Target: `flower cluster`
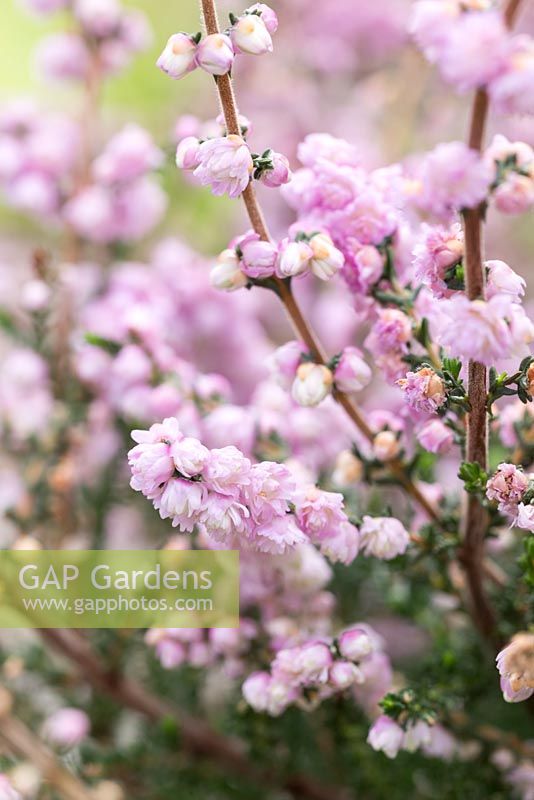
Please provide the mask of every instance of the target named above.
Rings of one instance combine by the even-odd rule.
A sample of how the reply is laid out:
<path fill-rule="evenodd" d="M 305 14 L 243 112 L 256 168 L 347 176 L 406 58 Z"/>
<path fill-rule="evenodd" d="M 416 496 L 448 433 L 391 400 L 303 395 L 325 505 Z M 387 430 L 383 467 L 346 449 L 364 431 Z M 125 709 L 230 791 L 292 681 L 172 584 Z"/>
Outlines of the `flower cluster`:
<path fill-rule="evenodd" d="M 252 673 L 245 681 L 242 689 L 245 700 L 255 711 L 277 716 L 284 712 L 291 704 L 310 710 L 327 698 L 345 692 L 359 684 L 365 687 L 366 677 L 365 666 L 382 648 L 382 640 L 368 625 L 360 624 L 347 629 L 334 639 L 310 640 L 301 645 L 279 650 L 273 661 L 269 672 L 265 671 Z"/>
<path fill-rule="evenodd" d="M 158 59 L 157 66 L 173 79 L 180 79 L 198 67 L 215 76 L 221 76 L 231 71 L 236 54 L 260 55 L 273 52 L 272 35 L 277 31 L 278 21 L 275 13 L 267 4 L 257 3 L 247 8 L 240 17 L 230 14 L 231 27 L 223 33 L 210 34 L 202 38 L 201 34 L 193 35 L 182 33 L 173 34 L 169 39 L 165 48 Z"/>
<path fill-rule="evenodd" d="M 215 541 L 228 545 L 236 545 L 266 553 L 279 554 L 309 541 L 316 543 L 332 560 L 353 561 L 359 550 L 359 530 L 349 522 L 343 508 L 343 496 L 314 488 L 298 488 L 290 470 L 281 464 L 266 461 L 253 464 L 235 446 L 209 449 L 193 437 L 183 436 L 176 418 L 169 418 L 145 431 L 138 430 L 131 433 L 137 444 L 128 454 L 132 475 L 131 486 L 153 502 L 162 519 L 171 518 L 173 526 L 190 533 L 196 526 Z"/>
<path fill-rule="evenodd" d="M 395 758 L 401 750 L 411 753 L 421 749 L 426 755 L 443 759 L 447 761 L 453 758 L 458 748 L 458 744 L 454 738 L 446 729 L 439 725 L 430 725 L 422 720 L 407 723 L 404 727 L 388 716 L 380 715 L 370 728 L 367 741 L 374 750 L 383 752 L 388 758 Z"/>
<path fill-rule="evenodd" d="M 277 245 L 261 240 L 258 234 L 250 231 L 230 242 L 230 247 L 221 253 L 212 271 L 212 283 L 215 288 L 230 291 L 246 286 L 252 281 L 260 281 L 275 276 L 282 279 L 311 273 L 325 282 L 333 277 L 343 266 L 343 255 L 335 247 L 330 237 L 326 233 L 298 234 L 295 240 L 286 239 Z"/>
<path fill-rule="evenodd" d="M 492 3 L 481 3 L 477 0 L 462 2 L 458 0 L 418 0 L 414 6 L 411 27 L 415 39 L 429 61 L 436 64 L 444 78 L 460 91 L 467 91 L 485 86 L 497 108 L 507 113 L 532 113 L 532 107 L 525 95 L 534 67 L 532 38 L 513 35 L 506 28 L 501 11 L 494 8 Z"/>

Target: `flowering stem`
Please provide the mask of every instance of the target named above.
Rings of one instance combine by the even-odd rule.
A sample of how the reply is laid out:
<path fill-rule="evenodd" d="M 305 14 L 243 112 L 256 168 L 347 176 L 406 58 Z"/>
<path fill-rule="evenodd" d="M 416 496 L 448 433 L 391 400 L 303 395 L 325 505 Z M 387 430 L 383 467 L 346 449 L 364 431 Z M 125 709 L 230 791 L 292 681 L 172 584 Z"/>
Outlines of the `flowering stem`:
<path fill-rule="evenodd" d="M 275 277 L 277 293 L 295 330 L 318 364 L 327 364 L 323 348 L 308 323 L 304 318 L 288 282 Z M 228 134 L 241 135 L 236 101 L 230 74 L 215 77 L 216 84 Z M 439 520 L 439 514 L 424 496 L 410 478 L 403 463 L 399 459 L 388 463 L 389 469 L 411 497 L 426 513 L 430 519 Z M 252 227 L 262 240 L 271 241 L 269 231 L 252 182 L 250 182 L 242 195 Z M 374 433 L 368 425 L 361 411 L 353 400 L 343 392 L 335 391 L 334 396 L 357 427 L 369 441 L 373 441 Z M 201 9 L 207 34 L 211 35 L 219 32 L 219 25 L 215 0 L 201 0 Z"/>
<path fill-rule="evenodd" d="M 221 735 L 200 718 L 188 715 L 177 708 L 170 706 L 168 700 L 160 699 L 134 680 L 107 669 L 105 665 L 93 651 L 87 640 L 74 630 L 47 629 L 40 631 L 45 639 L 77 665 L 85 679 L 96 689 L 103 692 L 120 705 L 136 711 L 154 722 L 162 722 L 172 717 L 178 727 L 184 748 L 194 756 L 207 758 L 256 785 L 278 787 L 300 800 L 351 800 L 352 795 L 343 789 L 323 784 L 302 774 L 282 776 L 274 770 L 264 771 L 248 758 L 245 743 L 236 737 Z M 87 796 L 79 797 L 71 800 L 86 800 Z"/>
<path fill-rule="evenodd" d="M 463 528 L 464 542 L 462 553 L 476 624 L 482 634 L 489 639 L 495 639 L 495 615 L 483 585 L 482 569 L 484 542 L 488 524 L 488 515 L 478 496 L 468 495 Z M 478 463 L 485 471 L 488 459 L 488 421 L 487 408 L 488 374 L 486 367 L 478 362 L 470 361 L 468 368 L 468 395 L 470 410 L 467 415 L 466 461 Z M 464 210 L 466 292 L 469 300 L 483 299 L 485 294 L 485 275 L 483 261 L 483 219 L 484 207 Z M 472 109 L 468 141 L 470 148 L 480 151 L 483 146 L 490 99 L 484 89 L 479 89 L 475 94 Z M 516 19 L 521 0 L 509 0 L 504 13 L 505 22 L 510 27 Z"/>

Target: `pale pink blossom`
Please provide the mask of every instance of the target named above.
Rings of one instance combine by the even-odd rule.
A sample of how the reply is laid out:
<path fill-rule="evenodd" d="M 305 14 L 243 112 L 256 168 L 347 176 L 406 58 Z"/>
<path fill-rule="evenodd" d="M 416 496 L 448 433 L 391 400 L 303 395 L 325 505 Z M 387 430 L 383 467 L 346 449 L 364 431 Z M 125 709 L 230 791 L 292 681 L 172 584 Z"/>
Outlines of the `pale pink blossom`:
<path fill-rule="evenodd" d="M 291 386 L 303 357 L 307 352 L 305 345 L 299 341 L 294 340 L 288 342 L 275 350 L 267 360 L 267 366 L 272 375 L 280 384 L 286 388 Z"/>
<path fill-rule="evenodd" d="M 423 208 L 441 217 L 448 217 L 454 212 L 466 208 L 477 207 L 486 197 L 493 178 L 493 170 L 480 156 L 476 151 L 469 148 L 462 142 L 454 141 L 440 144 L 423 159 L 419 177 L 421 181 L 422 191 L 418 199 Z"/>
<path fill-rule="evenodd" d="M 309 362 L 301 364 L 298 368 L 292 387 L 292 396 L 296 403 L 303 406 L 315 406 L 322 402 L 332 390 L 334 380 L 332 372 L 326 366 Z"/>
<path fill-rule="evenodd" d="M 446 272 L 455 265 L 461 262 L 464 252 L 464 243 L 462 227 L 458 222 L 449 227 L 422 225 L 422 236 L 414 248 L 413 253 L 414 278 L 428 286 L 437 297 L 447 296 L 449 291 L 445 281 Z"/>
<path fill-rule="evenodd" d="M 353 661 L 359 662 L 371 654 L 377 648 L 372 638 L 364 628 L 357 627 L 353 627 L 342 632 L 338 637 L 338 649 L 343 658 Z"/>
<path fill-rule="evenodd" d="M 288 183 L 291 179 L 292 175 L 289 163 L 287 157 L 280 153 L 272 151 L 271 154 L 272 168 L 263 170 L 259 179 L 264 185 L 270 188 L 277 188 Z"/>
<path fill-rule="evenodd" d="M 264 3 L 255 3 L 246 9 L 245 13 L 251 14 L 253 13 L 260 14 L 262 20 L 270 34 L 274 34 L 278 27 L 278 18 L 274 10 L 268 5 Z"/>
<path fill-rule="evenodd" d="M 534 180 L 532 176 L 523 175 L 513 171 L 508 173 L 504 181 L 497 186 L 493 193 L 493 197 L 496 207 L 500 212 L 508 214 L 519 214 L 524 213 L 530 209 L 534 203 Z"/>
<path fill-rule="evenodd" d="M 517 514 L 514 523 L 517 527 L 534 533 L 534 506 L 530 504 L 521 503 L 518 504 L 516 512 Z"/>
<path fill-rule="evenodd" d="M 365 341 L 365 346 L 370 350 L 373 355 L 385 355 L 391 352 L 405 352 L 407 343 L 410 339 L 412 334 L 412 325 L 410 319 L 404 312 L 399 309 L 386 308 L 378 311 L 377 319 L 373 325 L 370 332 Z"/>
<path fill-rule="evenodd" d="M 383 752 L 390 758 L 395 758 L 402 747 L 404 739 L 404 731 L 394 720 L 382 714 L 373 724 L 368 733 L 367 741 L 374 750 Z"/>
<path fill-rule="evenodd" d="M 235 250 L 228 249 L 222 252 L 218 258 L 210 273 L 210 282 L 213 288 L 222 291 L 231 292 L 245 287 L 248 282 L 247 276 L 241 268 L 240 262 Z"/>
<path fill-rule="evenodd" d="M 491 500 L 497 501 L 499 510 L 505 513 L 516 515 L 518 506 L 529 485 L 529 479 L 522 470 L 514 464 L 506 463 L 501 463 L 495 472 L 488 481 L 486 487 L 486 496 Z"/>
<path fill-rule="evenodd" d="M 93 173 L 96 180 L 103 183 L 113 183 L 129 181 L 139 177 L 150 171 L 157 169 L 162 164 L 164 157 L 162 151 L 156 147 L 152 138 L 146 130 L 136 124 L 130 124 L 126 126 L 109 141 L 101 155 L 96 159 L 93 165 Z"/>
<path fill-rule="evenodd" d="M 277 274 L 283 278 L 296 276 L 308 270 L 313 253 L 312 249 L 308 243 L 304 241 L 294 241 L 284 240 L 281 244 L 279 252 L 279 257 L 277 265 Z"/>
<path fill-rule="evenodd" d="M 514 299 L 519 302 L 521 297 L 525 294 L 526 281 L 507 264 L 503 261 L 497 260 L 485 261 L 485 265 L 487 272 L 487 280 L 486 295 L 489 300 L 495 295 L 502 294 L 510 295 Z"/>
<path fill-rule="evenodd" d="M 509 702 L 519 702 L 527 699 L 534 694 L 534 633 L 522 632 L 515 635 L 511 641 L 504 649 L 500 651 L 496 659 L 498 672 L 501 676 L 501 687 L 505 700 Z"/>
<path fill-rule="evenodd" d="M 313 236 L 309 239 L 309 246 L 312 252 L 309 264 L 314 275 L 322 280 L 328 280 L 332 277 L 343 267 L 344 261 L 344 256 L 334 245 L 331 238 L 326 234 L 320 233 Z"/>
<path fill-rule="evenodd" d="M 181 530 L 191 532 L 198 521 L 207 501 L 207 491 L 204 483 L 177 478 L 171 478 L 166 484 L 161 494 L 154 499 L 154 505 L 162 519 L 171 519 L 173 528 L 179 526 Z"/>
<path fill-rule="evenodd" d="M 324 539 L 319 542 L 321 553 L 333 563 L 340 563 L 346 565 L 351 564 L 359 553 L 360 545 L 360 536 L 358 528 L 348 521 L 341 523 L 333 534 Z"/>
<path fill-rule="evenodd" d="M 180 141 L 177 147 L 176 156 L 176 164 L 178 168 L 186 170 L 194 170 L 200 165 L 200 142 L 196 136 L 187 136 Z"/>
<path fill-rule="evenodd" d="M 210 139 L 203 142 L 199 145 L 198 156 L 199 164 L 193 174 L 199 178 L 201 185 L 211 185 L 212 193 L 218 196 L 227 194 L 232 198 L 239 196 L 249 184 L 253 168 L 253 163 L 249 148 L 241 137 L 234 135 L 230 135 L 225 137 Z"/>
<path fill-rule="evenodd" d="M 418 411 L 428 413 L 436 413 L 441 406 L 445 403 L 446 397 L 445 385 L 442 380 L 432 368 L 428 367 L 423 367 L 415 372 L 411 371 L 407 373 L 405 378 L 398 380 L 397 383 L 401 388 L 404 394 L 405 399 L 409 406 Z"/>
<path fill-rule="evenodd" d="M 344 509 L 344 499 L 342 494 L 322 490 L 313 486 L 298 491 L 295 501 L 297 519 L 302 530 L 314 541 L 319 542 L 334 535 L 340 526 L 348 521 Z"/>
<path fill-rule="evenodd" d="M 269 242 L 262 241 L 258 240 L 245 242 L 241 248 L 242 258 L 242 268 L 244 273 L 250 277 L 262 279 L 270 276 L 274 274 L 278 251 L 277 247 Z"/>
<path fill-rule="evenodd" d="M 361 672 L 356 665 L 348 661 L 341 661 L 337 660 L 330 668 L 328 676 L 328 683 L 337 691 L 343 691 L 355 683 L 363 683 L 363 677 Z"/>
<path fill-rule="evenodd" d="M 360 530 L 362 547 L 366 555 L 388 560 L 404 553 L 409 545 L 410 539 L 408 532 L 400 521 L 392 517 L 376 517 L 364 516 Z"/>

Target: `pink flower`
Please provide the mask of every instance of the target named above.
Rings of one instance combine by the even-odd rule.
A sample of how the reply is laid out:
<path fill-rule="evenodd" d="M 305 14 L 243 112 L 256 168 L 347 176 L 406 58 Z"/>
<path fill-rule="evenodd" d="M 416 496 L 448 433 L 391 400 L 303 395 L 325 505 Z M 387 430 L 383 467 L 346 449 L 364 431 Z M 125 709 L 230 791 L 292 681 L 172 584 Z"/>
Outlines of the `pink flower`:
<path fill-rule="evenodd" d="M 179 169 L 193 170 L 200 165 L 200 142 L 196 136 L 187 136 L 179 142 L 176 153 L 176 164 Z"/>
<path fill-rule="evenodd" d="M 510 55 L 504 72 L 492 82 L 488 88 L 491 100 L 498 112 L 504 114 L 532 114 L 534 110 L 534 105 L 531 88 L 534 78 L 534 47 L 531 36 L 515 36 L 512 41 L 512 51 Z"/>
<path fill-rule="evenodd" d="M 313 273 L 320 279 L 325 281 L 330 279 L 343 267 L 344 261 L 344 256 L 334 245 L 331 238 L 327 234 L 319 233 L 311 237 L 309 241 L 309 246 L 312 252 L 309 264 Z"/>
<path fill-rule="evenodd" d="M 213 194 L 219 196 L 226 193 L 232 198 L 239 196 L 248 185 L 253 169 L 253 163 L 249 148 L 240 136 L 230 135 L 225 137 L 210 139 L 201 143 L 198 153 L 199 164 L 194 173 L 199 179 L 202 185 L 211 185 Z"/>
<path fill-rule="evenodd" d="M 501 294 L 508 295 L 519 303 L 521 297 L 525 294 L 526 283 L 524 279 L 519 275 L 508 265 L 504 262 L 499 260 L 492 260 L 484 263 L 487 271 L 487 280 L 486 295 L 489 300 L 496 295 Z"/>
<path fill-rule="evenodd" d="M 295 501 L 297 519 L 301 528 L 313 541 L 318 542 L 335 535 L 338 529 L 348 521 L 344 509 L 344 499 L 342 494 L 329 492 L 311 486 L 306 489 L 300 490 Z"/>
<path fill-rule="evenodd" d="M 216 290 L 231 292 L 245 287 L 248 283 L 247 276 L 241 268 L 241 264 L 235 250 L 227 249 L 220 254 L 210 273 L 210 283 Z"/>
<path fill-rule="evenodd" d="M 478 206 L 487 196 L 493 177 L 493 170 L 480 156 L 475 150 L 471 150 L 461 142 L 441 143 L 425 157 L 421 165 L 420 178 L 423 190 L 418 200 L 423 208 L 439 216 L 446 217 L 455 211 Z"/>
<path fill-rule="evenodd" d="M 421 747 L 430 744 L 430 726 L 422 720 L 418 720 L 417 722 L 411 722 L 407 725 L 403 741 L 403 750 L 413 753 Z"/>
<path fill-rule="evenodd" d="M 394 431 L 390 430 L 383 430 L 375 435 L 372 444 L 374 457 L 384 463 L 395 459 L 399 454 L 401 448 L 398 434 Z"/>
<path fill-rule="evenodd" d="M 204 503 L 203 509 L 198 520 L 204 527 L 209 536 L 219 543 L 232 544 L 237 536 L 243 536 L 250 532 L 249 527 L 250 513 L 247 507 L 233 497 L 214 493 L 210 493 Z"/>
<path fill-rule="evenodd" d="M 279 251 L 279 257 L 277 265 L 277 274 L 282 278 L 295 276 L 303 273 L 308 270 L 313 253 L 309 244 L 304 241 L 290 241 L 287 239 L 281 243 Z"/>
<path fill-rule="evenodd" d="M 519 528 L 534 532 L 534 506 L 530 504 L 519 503 L 517 507 L 517 515 L 513 523 Z"/>
<path fill-rule="evenodd" d="M 454 442 L 454 435 L 451 429 L 444 424 L 439 418 L 428 422 L 421 428 L 417 435 L 417 440 L 425 450 L 434 453 L 447 453 L 451 448 Z"/>
<path fill-rule="evenodd" d="M 292 396 L 296 403 L 303 406 L 314 406 L 322 402 L 331 391 L 333 386 L 333 377 L 332 373 L 326 366 L 309 362 L 299 365 L 292 387 Z"/>
<path fill-rule="evenodd" d="M 534 633 L 521 632 L 515 635 L 511 641 L 504 649 L 500 651 L 496 659 L 498 672 L 501 676 L 501 688 L 506 702 L 519 702 L 527 699 L 534 694 Z"/>
<path fill-rule="evenodd" d="M 517 507 L 528 487 L 529 481 L 524 472 L 519 468 L 513 464 L 505 463 L 500 463 L 497 470 L 488 481 L 486 487 L 486 495 L 488 499 L 497 501 L 499 510 L 505 513 L 515 516 L 517 512 Z"/>
<path fill-rule="evenodd" d="M 202 472 L 210 456 L 209 450 L 196 439 L 191 437 L 185 437 L 176 441 L 171 445 L 170 452 L 175 466 L 179 473 L 186 478 L 190 478 L 199 474 Z"/>
<path fill-rule="evenodd" d="M 109 141 L 104 151 L 95 161 L 93 165 L 93 173 L 97 181 L 108 184 L 130 181 L 158 168 L 162 164 L 164 157 L 162 151 L 156 147 L 150 134 L 140 126 L 134 124 L 130 124 L 125 127 Z"/>
<path fill-rule="evenodd" d="M 313 133 L 306 136 L 304 140 L 298 145 L 298 156 L 299 160 L 304 166 L 313 167 L 319 162 L 325 161 L 334 163 L 339 165 L 356 166 L 360 165 L 361 157 L 356 147 L 343 139 L 336 138 L 326 133 Z"/>
<path fill-rule="evenodd" d="M 346 347 L 343 351 L 334 372 L 334 378 L 336 386 L 339 390 L 349 393 L 359 392 L 368 385 L 372 377 L 372 372 L 370 367 L 364 360 L 361 351 L 355 347 Z"/>
<path fill-rule="evenodd" d="M 435 413 L 444 403 L 446 399 L 445 387 L 443 381 L 431 367 L 423 367 L 415 372 L 410 371 L 406 374 L 406 378 L 398 380 L 397 383 L 403 391 L 406 400 L 409 406 L 418 411 L 426 413 Z"/>
<path fill-rule="evenodd" d="M 456 0 L 451 0 L 439 2 L 435 0 L 419 0 L 414 4 L 410 24 L 410 30 L 415 40 L 429 61 L 436 62 L 460 13 L 460 8 Z"/>
<path fill-rule="evenodd" d="M 373 724 L 369 731 L 367 741 L 375 751 L 382 751 L 390 758 L 395 758 L 402 747 L 404 736 L 404 731 L 394 720 L 382 714 Z"/>
<path fill-rule="evenodd" d="M 274 34 L 278 27 L 278 19 L 276 14 L 271 7 L 264 3 L 255 3 L 246 9 L 244 13 L 251 14 L 256 13 L 261 15 L 262 20 L 270 34 Z"/>
<path fill-rule="evenodd" d="M 289 388 L 294 379 L 302 358 L 307 352 L 305 345 L 299 341 L 290 341 L 275 350 L 269 357 L 267 361 L 267 365 L 271 373 L 282 386 Z"/>
<path fill-rule="evenodd" d="M 402 310 L 387 308 L 378 310 L 377 319 L 365 341 L 365 346 L 370 350 L 373 355 L 385 355 L 396 351 L 401 353 L 406 351 L 406 343 L 410 340 L 412 333 L 412 327 L 410 319 Z"/>
<path fill-rule="evenodd" d="M 234 51 L 230 37 L 225 34 L 216 33 L 206 36 L 198 46 L 196 54 L 196 61 L 197 65 L 210 74 L 217 76 L 227 74 L 231 69 L 234 58 Z"/>
<path fill-rule="evenodd" d="M 122 10 L 119 4 L 118 0 L 74 0 L 74 12 L 75 16 L 85 29 L 91 34 L 97 37 L 102 38 L 110 36 L 116 31 L 119 25 Z"/>
<path fill-rule="evenodd" d="M 354 627 L 342 632 L 338 638 L 338 649 L 343 658 L 353 661 L 359 662 L 371 654 L 376 649 L 375 644 L 367 632 L 364 628 Z"/>
<path fill-rule="evenodd" d="M 284 516 L 289 510 L 289 503 L 294 501 L 295 489 L 295 482 L 289 470 L 284 465 L 273 462 L 264 461 L 253 465 L 250 471 L 250 483 L 244 488 L 243 497 L 252 514 L 254 521 L 258 524 L 269 523 L 275 516 Z"/>
<path fill-rule="evenodd" d="M 232 27 L 230 35 L 233 44 L 236 50 L 242 53 L 253 55 L 261 55 L 268 52 L 272 52 L 273 48 L 271 36 L 263 19 L 263 15 L 259 15 L 255 13 L 246 13 L 239 17 Z"/>
<path fill-rule="evenodd" d="M 269 689 L 272 681 L 271 676 L 268 672 L 260 672 L 259 671 L 251 674 L 244 682 L 242 687 L 242 691 L 245 701 L 257 712 L 263 712 L 267 710 L 269 699 Z"/>
<path fill-rule="evenodd" d="M 345 565 L 351 564 L 358 554 L 360 547 L 360 536 L 358 528 L 347 520 L 338 526 L 334 533 L 319 542 L 321 553 L 325 556 L 333 563 L 341 563 Z"/>
<path fill-rule="evenodd" d="M 364 294 L 368 293 L 370 288 L 380 280 L 384 270 L 384 257 L 376 247 L 372 245 L 362 245 L 356 240 L 352 240 L 346 244 L 345 253 L 346 259 L 343 271 L 344 277 L 350 288 L 355 292 Z"/>
<path fill-rule="evenodd" d="M 359 683 L 363 682 L 363 677 L 360 671 L 356 665 L 347 661 L 335 661 L 329 670 L 328 683 L 337 691 L 343 691 L 355 683 Z"/>
<path fill-rule="evenodd" d="M 442 302 L 440 308 L 444 313 L 442 321 L 438 322 L 435 338 L 437 342 L 447 350 L 449 354 L 463 361 L 474 360 L 491 366 L 496 360 L 510 357 L 514 346 L 514 338 L 506 317 L 510 315 L 512 309 L 502 304 L 500 294 L 486 301 L 480 300 L 469 301 L 464 295 L 457 295 Z"/>
<path fill-rule="evenodd" d="M 272 521 L 261 525 L 255 528 L 250 538 L 253 547 L 260 552 L 276 555 L 280 555 L 300 545 L 306 544 L 308 540 L 304 533 L 300 530 L 291 515 L 275 517 Z"/>
<path fill-rule="evenodd" d="M 415 279 L 427 285 L 438 298 L 449 295 L 449 290 L 445 282 L 445 277 L 447 270 L 462 261 L 464 250 L 463 232 L 461 224 L 457 223 L 448 228 L 437 226 L 422 225 L 423 236 L 414 248 L 413 253 L 414 258 L 413 263 Z"/>
<path fill-rule="evenodd" d="M 40 44 L 36 52 L 36 62 L 39 72 L 50 79 L 69 80 L 81 80 L 86 76 L 89 65 L 89 53 L 83 39 L 76 34 L 64 33 L 57 33 L 46 37 Z"/>
<path fill-rule="evenodd" d="M 333 657 L 327 644 L 320 642 L 310 642 L 301 646 L 280 650 L 277 654 L 272 664 L 272 673 L 274 678 L 285 682 L 291 685 L 308 685 L 325 683 L 328 678 L 328 671 L 333 662 Z"/>
<path fill-rule="evenodd" d="M 292 175 L 288 159 L 282 154 L 273 151 L 271 154 L 272 168 L 263 170 L 259 179 L 266 186 L 272 188 L 277 188 L 288 183 L 291 179 Z"/>
<path fill-rule="evenodd" d="M 278 251 L 277 247 L 269 242 L 254 240 L 245 243 L 241 249 L 242 255 L 243 272 L 250 277 L 263 279 L 274 274 Z"/>
<path fill-rule="evenodd" d="M 389 560 L 405 552 L 410 542 L 410 536 L 400 521 L 391 517 L 376 517 L 364 516 L 362 524 L 360 528 L 361 540 L 365 555 L 372 556 L 385 560 Z"/>
<path fill-rule="evenodd" d="M 132 478 L 130 484 L 133 489 L 141 492 L 150 499 L 159 495 L 163 486 L 173 474 L 175 469 L 171 453 L 171 445 L 183 437 L 176 419 L 169 418 L 160 423 L 154 424 L 148 431 L 138 430 L 132 431 L 132 437 L 138 444 L 129 451 L 128 459 L 132 472 Z"/>
<path fill-rule="evenodd" d="M 210 457 L 204 469 L 204 477 L 210 488 L 223 495 L 238 496 L 242 489 L 250 484 L 250 475 L 251 463 L 235 446 L 227 446 L 222 448 L 212 450 Z"/>
<path fill-rule="evenodd" d="M 532 176 L 521 175 L 516 172 L 510 172 L 505 179 L 494 191 L 493 196 L 496 208 L 502 213 L 511 214 L 519 214 L 524 213 L 529 210 L 534 203 L 534 181 Z"/>
<path fill-rule="evenodd" d="M 104 243 L 111 241 L 114 237 L 114 222 L 115 210 L 111 194 L 107 187 L 93 185 L 83 189 L 68 202 L 64 208 L 64 218 L 80 235 L 95 242 Z"/>
<path fill-rule="evenodd" d="M 89 735 L 90 725 L 89 718 L 85 712 L 79 709 L 73 708 L 62 708 L 51 715 L 45 722 L 44 731 L 45 737 L 55 745 L 64 748 L 70 749 L 81 743 Z"/>
<path fill-rule="evenodd" d="M 176 33 L 170 37 L 163 51 L 156 62 L 158 67 L 173 79 L 180 79 L 192 71 L 197 67 L 196 59 L 197 57 L 198 45 L 191 35 L 183 33 Z"/>
<path fill-rule="evenodd" d="M 191 532 L 198 521 L 206 503 L 207 497 L 206 487 L 203 483 L 179 478 L 171 478 L 166 484 L 161 495 L 154 500 L 154 504 L 162 519 L 171 518 L 173 528 L 178 526 L 183 530 Z"/>
<path fill-rule="evenodd" d="M 441 71 L 445 79 L 461 91 L 466 91 L 487 85 L 505 71 L 510 47 L 510 39 L 500 12 L 483 11 L 479 12 L 461 14 L 447 32 L 437 60 Z"/>

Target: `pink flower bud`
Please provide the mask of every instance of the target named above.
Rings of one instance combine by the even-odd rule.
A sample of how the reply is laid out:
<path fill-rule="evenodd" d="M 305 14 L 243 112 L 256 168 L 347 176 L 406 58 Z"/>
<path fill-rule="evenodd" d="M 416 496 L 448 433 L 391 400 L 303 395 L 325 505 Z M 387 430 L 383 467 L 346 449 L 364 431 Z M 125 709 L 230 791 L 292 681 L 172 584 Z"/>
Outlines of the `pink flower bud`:
<path fill-rule="evenodd" d="M 218 34 L 207 35 L 201 42 L 198 47 L 196 59 L 197 65 L 207 72 L 213 75 L 222 75 L 226 74 L 231 70 L 234 58 L 234 51 L 230 37 L 225 34 Z"/>
<path fill-rule="evenodd" d="M 429 421 L 424 425 L 418 433 L 417 438 L 422 447 L 426 450 L 433 453 L 445 453 L 449 451 L 454 442 L 454 433 L 439 419 Z"/>
<path fill-rule="evenodd" d="M 293 242 L 286 240 L 281 245 L 277 268 L 278 274 L 281 278 L 295 276 L 304 272 L 310 267 L 310 261 L 313 256 L 313 252 L 310 246 L 304 241 L 299 241 Z"/>
<path fill-rule="evenodd" d="M 346 347 L 343 352 L 334 372 L 334 378 L 337 388 L 342 391 L 349 393 L 358 392 L 368 385 L 372 376 L 372 370 L 363 358 L 360 350 L 355 347 Z"/>
<path fill-rule="evenodd" d="M 361 683 L 363 680 L 363 676 L 359 669 L 352 663 L 348 661 L 336 661 L 329 670 L 328 682 L 334 689 L 342 691 L 355 683 Z"/>
<path fill-rule="evenodd" d="M 371 654 L 375 648 L 372 640 L 366 631 L 361 628 L 355 627 L 342 632 L 338 639 L 338 645 L 339 651 L 344 658 L 350 661 L 360 661 Z"/>
<path fill-rule="evenodd" d="M 326 366 L 312 363 L 304 363 L 299 366 L 292 388 L 292 397 L 299 405 L 306 406 L 313 406 L 317 405 L 331 392 L 333 384 L 333 377 L 332 373 Z"/>
<path fill-rule="evenodd" d="M 373 451 L 376 458 L 380 461 L 385 462 L 393 460 L 398 456 L 400 449 L 399 441 L 397 435 L 393 431 L 387 430 L 378 432 L 373 441 Z"/>
<path fill-rule="evenodd" d="M 156 62 L 157 66 L 164 72 L 174 79 L 180 79 L 197 67 L 196 59 L 198 46 L 191 35 L 184 33 L 176 33 L 170 37 L 165 48 Z"/>
<path fill-rule="evenodd" d="M 176 164 L 178 168 L 186 170 L 194 170 L 200 165 L 200 142 L 195 136 L 188 136 L 180 141 L 177 148 L 176 155 Z"/>
<path fill-rule="evenodd" d="M 278 252 L 277 248 L 269 242 L 254 240 L 245 243 L 242 248 L 242 253 L 243 271 L 249 276 L 253 278 L 264 278 L 273 275 Z"/>
<path fill-rule="evenodd" d="M 267 365 L 271 373 L 277 380 L 282 385 L 288 388 L 294 379 L 303 355 L 307 353 L 307 349 L 303 343 L 298 341 L 290 341 L 275 350 L 275 352 L 268 358 Z"/>
<path fill-rule="evenodd" d="M 534 203 L 534 181 L 532 177 L 518 174 L 517 172 L 511 172 L 507 176 L 504 182 L 497 187 L 494 192 L 494 197 L 496 208 L 503 213 L 510 214 L 520 214 L 526 212 Z"/>
<path fill-rule="evenodd" d="M 273 168 L 263 171 L 260 177 L 260 181 L 266 186 L 272 188 L 276 188 L 291 181 L 291 172 L 288 159 L 282 154 L 273 151 L 271 157 L 272 158 Z"/>
<path fill-rule="evenodd" d="M 234 291 L 247 285 L 247 277 L 241 269 L 239 260 L 234 250 L 225 250 L 220 255 L 216 264 L 212 269 L 210 275 L 210 283 L 214 288 L 225 291 Z"/>
<path fill-rule="evenodd" d="M 46 37 L 40 44 L 36 52 L 36 61 L 39 73 L 49 78 L 59 80 L 81 80 L 86 76 L 89 65 L 89 52 L 81 36 L 69 33 L 58 33 Z"/>
<path fill-rule="evenodd" d="M 256 3 L 246 9 L 245 13 L 251 14 L 254 12 L 261 14 L 261 18 L 270 34 L 274 34 L 278 27 L 278 18 L 274 10 L 264 3 Z"/>
<path fill-rule="evenodd" d="M 75 0 L 73 10 L 75 16 L 88 33 L 99 38 L 112 36 L 116 31 L 120 23 L 122 10 L 118 0 Z"/>
<path fill-rule="evenodd" d="M 328 280 L 340 270 L 344 263 L 344 255 L 334 245 L 331 238 L 327 234 L 321 233 L 315 235 L 310 239 L 309 244 L 313 254 L 310 263 L 311 268 L 314 274 L 322 280 Z"/>
<path fill-rule="evenodd" d="M 87 737 L 90 729 L 90 724 L 88 716 L 84 711 L 74 708 L 63 708 L 51 715 L 45 722 L 45 737 L 57 746 L 64 748 L 71 748 L 76 746 Z"/>
<path fill-rule="evenodd" d="M 526 284 L 525 280 L 508 265 L 504 262 L 499 260 L 491 260 L 484 263 L 487 270 L 487 298 L 489 299 L 498 294 L 504 294 L 511 295 L 514 299 L 519 300 L 525 293 Z"/>
<path fill-rule="evenodd" d="M 231 39 L 234 46 L 240 52 L 252 55 L 261 55 L 268 52 L 272 52 L 273 48 L 271 36 L 261 16 L 254 14 L 245 14 L 236 21 L 231 30 Z"/>

